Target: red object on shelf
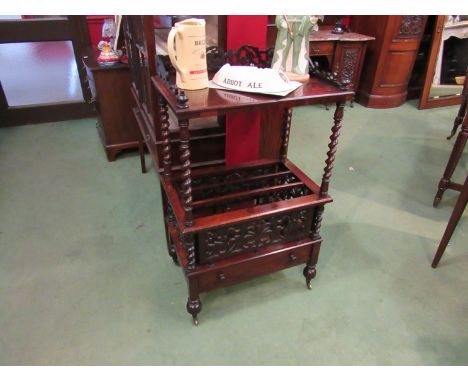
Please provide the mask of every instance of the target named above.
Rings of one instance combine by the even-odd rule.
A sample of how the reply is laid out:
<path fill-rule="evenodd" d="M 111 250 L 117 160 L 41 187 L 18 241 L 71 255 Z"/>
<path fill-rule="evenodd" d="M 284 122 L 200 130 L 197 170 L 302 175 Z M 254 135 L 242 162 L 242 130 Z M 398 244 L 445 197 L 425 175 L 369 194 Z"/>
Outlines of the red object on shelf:
<path fill-rule="evenodd" d="M 260 135 L 260 129 L 261 117 L 259 112 L 244 112 L 235 114 L 231 113 L 226 116 L 226 165 L 232 165 L 252 161 L 259 159 Z M 262 49 L 266 49 L 267 33 L 267 27 L 268 15 L 260 15 L 258 16 L 227 16 L 227 49 L 235 50 L 244 45 L 252 45 Z"/>
<path fill-rule="evenodd" d="M 110 18 L 114 19 L 113 15 L 90 15 L 86 16 L 88 28 L 91 44 L 92 49 L 96 49 L 98 44 L 102 39 L 102 26 L 105 19 Z"/>

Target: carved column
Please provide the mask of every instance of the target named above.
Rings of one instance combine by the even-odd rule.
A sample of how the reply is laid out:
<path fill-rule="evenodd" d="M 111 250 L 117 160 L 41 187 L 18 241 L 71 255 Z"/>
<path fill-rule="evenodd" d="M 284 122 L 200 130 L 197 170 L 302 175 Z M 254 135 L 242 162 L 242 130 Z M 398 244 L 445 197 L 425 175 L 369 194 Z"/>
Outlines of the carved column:
<path fill-rule="evenodd" d="M 189 129 L 189 124 L 188 120 L 179 120 L 180 134 L 180 159 L 182 170 L 182 175 L 181 196 L 183 208 L 185 212 L 185 226 L 189 227 L 192 226 L 193 221 L 192 210 L 192 199 L 191 176 L 191 169 L 189 141 L 190 136 Z"/>
<path fill-rule="evenodd" d="M 163 159 L 163 168 L 165 177 L 171 177 L 171 151 L 169 139 L 169 119 L 168 108 L 167 103 L 163 97 L 159 97 L 159 110 L 161 126 L 162 149 Z"/>
<path fill-rule="evenodd" d="M 324 173 L 320 190 L 320 196 L 324 197 L 328 196 L 329 183 L 335 159 L 335 155 L 337 148 L 338 140 L 340 133 L 340 129 L 341 129 L 345 102 L 337 102 L 335 111 L 334 116 L 334 124 L 332 128 L 332 133 L 330 137 L 329 150 L 327 153 L 326 166 L 324 169 Z"/>
<path fill-rule="evenodd" d="M 292 108 L 286 108 L 284 111 L 282 129 L 282 139 L 280 155 L 280 160 L 285 160 L 287 157 L 287 153 L 289 141 L 289 137 L 292 115 Z"/>

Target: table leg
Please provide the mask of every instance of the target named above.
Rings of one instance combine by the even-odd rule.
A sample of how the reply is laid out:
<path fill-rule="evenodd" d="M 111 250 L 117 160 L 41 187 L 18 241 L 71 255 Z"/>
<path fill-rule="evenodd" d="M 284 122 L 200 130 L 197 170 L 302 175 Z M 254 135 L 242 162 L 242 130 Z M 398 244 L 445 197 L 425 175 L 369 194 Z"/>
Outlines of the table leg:
<path fill-rule="evenodd" d="M 198 285 L 196 280 L 192 279 L 189 276 L 188 281 L 189 293 L 189 297 L 186 306 L 188 313 L 192 315 L 194 325 L 198 325 L 198 321 L 197 316 L 201 311 L 202 307 L 202 303 L 199 297 Z"/>

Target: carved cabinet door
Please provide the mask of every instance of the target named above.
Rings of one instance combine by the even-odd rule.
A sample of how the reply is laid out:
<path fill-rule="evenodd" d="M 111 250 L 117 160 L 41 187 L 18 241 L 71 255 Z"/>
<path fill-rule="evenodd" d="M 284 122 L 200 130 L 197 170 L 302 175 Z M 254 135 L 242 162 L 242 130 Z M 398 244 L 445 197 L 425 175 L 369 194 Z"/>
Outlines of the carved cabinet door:
<path fill-rule="evenodd" d="M 359 82 L 360 73 L 361 73 L 362 62 L 364 58 L 365 48 L 365 44 L 361 42 L 345 42 L 337 45 L 332 67 L 334 72 L 338 73 L 338 78 L 340 82 L 348 82 L 352 84 L 350 89 L 356 89 Z"/>

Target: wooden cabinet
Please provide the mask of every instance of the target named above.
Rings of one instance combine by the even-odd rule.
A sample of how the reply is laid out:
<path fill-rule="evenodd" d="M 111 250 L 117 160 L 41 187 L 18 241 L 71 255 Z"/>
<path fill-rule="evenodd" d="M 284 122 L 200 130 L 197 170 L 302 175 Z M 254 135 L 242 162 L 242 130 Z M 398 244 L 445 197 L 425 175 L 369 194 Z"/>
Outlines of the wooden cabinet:
<path fill-rule="evenodd" d="M 387 108 L 396 107 L 404 103 L 407 97 L 407 89 L 427 19 L 427 16 L 410 15 L 412 16 L 353 16 L 352 21 L 352 29 L 357 32 L 375 36 L 375 40 L 369 43 L 365 60 L 366 69 L 362 76 L 359 89 L 356 96 L 356 101 L 368 107 L 379 108 Z"/>
<path fill-rule="evenodd" d="M 150 67 L 159 67 L 155 74 L 150 74 L 149 93 L 155 107 L 150 114 L 154 117 L 152 126 L 146 119 L 145 105 L 137 103 L 134 112 L 159 175 L 168 253 L 182 269 L 188 284 L 188 301 L 186 307 L 196 325 L 202 307 L 200 293 L 224 286 L 231 285 L 294 266 L 305 265 L 303 272 L 308 288 L 316 274 L 316 266 L 322 241 L 320 230 L 325 205 L 333 201 L 328 192 L 343 116 L 345 102 L 353 97 L 354 92 L 317 78 L 312 78 L 302 86 L 285 97 L 269 96 L 251 93 L 247 94 L 216 89 L 182 91 L 174 86 L 174 76 L 170 70 L 151 63 L 155 58 L 148 50 L 147 60 Z M 198 145 L 192 125 L 201 117 L 215 116 L 222 119 L 227 113 L 259 111 L 263 116 L 279 116 L 274 129 L 261 131 L 265 135 L 273 136 L 278 145 L 268 150 L 268 154 L 256 161 L 229 166 L 222 161 L 209 160 L 207 150 L 200 151 L 198 161 L 192 162 Z M 326 158 L 324 172 L 320 183 L 315 183 L 287 158 L 289 136 L 293 107 L 327 103 L 336 103 Z M 127 20 L 128 33 L 127 42 L 128 49 L 138 51 L 143 44 L 136 45 L 134 37 L 140 32 L 133 29 L 140 25 L 148 39 L 152 39 L 151 22 L 145 17 L 133 25 Z M 244 65 L 262 62 L 265 67 L 272 63 L 231 53 L 219 57 L 220 66 L 231 57 L 241 57 Z M 132 67 L 132 72 L 142 70 L 139 59 Z M 138 89 L 133 89 L 137 101 Z M 147 40 L 146 47 L 154 45 Z M 264 124 L 271 120 L 267 117 Z"/>
<path fill-rule="evenodd" d="M 117 64 L 113 66 L 101 66 L 95 60 L 97 52 L 90 52 L 82 59 L 87 73 L 88 85 L 92 96 L 91 100 L 98 114 L 98 120 L 96 124 L 97 129 L 102 142 L 105 148 L 108 161 L 114 161 L 119 153 L 124 149 L 137 148 L 140 135 L 137 125 L 132 112 L 132 97 L 130 91 L 130 76 L 128 64 Z"/>

